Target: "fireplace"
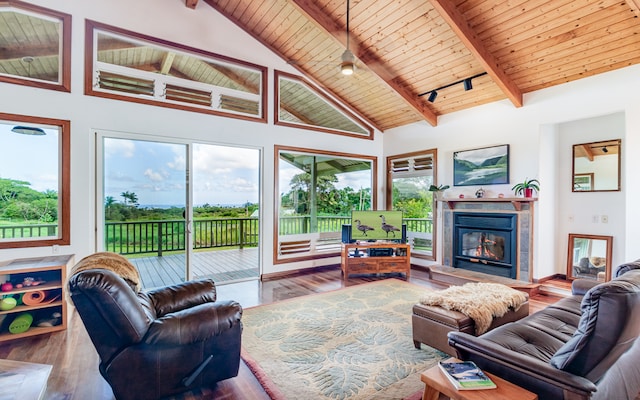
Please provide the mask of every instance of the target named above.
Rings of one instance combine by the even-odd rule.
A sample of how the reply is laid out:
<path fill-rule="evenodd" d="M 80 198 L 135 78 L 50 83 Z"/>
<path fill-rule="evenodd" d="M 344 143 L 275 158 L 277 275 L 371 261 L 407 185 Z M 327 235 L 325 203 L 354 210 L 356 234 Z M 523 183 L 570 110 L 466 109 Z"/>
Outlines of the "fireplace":
<path fill-rule="evenodd" d="M 515 279 L 517 275 L 517 215 L 500 213 L 477 213 L 455 212 L 453 226 L 453 267 L 475 271 Z"/>

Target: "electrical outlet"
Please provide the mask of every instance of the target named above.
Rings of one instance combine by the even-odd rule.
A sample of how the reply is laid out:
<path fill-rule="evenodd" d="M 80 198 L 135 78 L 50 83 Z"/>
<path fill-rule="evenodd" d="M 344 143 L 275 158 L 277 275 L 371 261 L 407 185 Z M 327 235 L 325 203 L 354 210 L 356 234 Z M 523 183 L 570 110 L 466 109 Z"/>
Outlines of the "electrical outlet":
<path fill-rule="evenodd" d="M 593 215 L 592 218 L 592 223 L 599 223 L 600 221 L 600 217 L 597 215 Z"/>
<path fill-rule="evenodd" d="M 608 216 L 606 215 L 602 215 L 600 219 L 601 223 L 608 223 Z"/>
<path fill-rule="evenodd" d="M 59 245 L 53 245 L 52 248 L 52 253 L 54 254 L 58 254 L 59 252 Z"/>

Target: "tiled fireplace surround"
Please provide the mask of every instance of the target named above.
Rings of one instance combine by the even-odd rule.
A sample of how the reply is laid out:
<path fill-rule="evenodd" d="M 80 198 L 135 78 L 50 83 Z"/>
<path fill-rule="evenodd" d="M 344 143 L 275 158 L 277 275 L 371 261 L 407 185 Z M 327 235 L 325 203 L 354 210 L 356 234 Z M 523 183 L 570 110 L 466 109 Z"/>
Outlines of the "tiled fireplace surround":
<path fill-rule="evenodd" d="M 533 222 L 534 202 L 530 200 L 525 201 L 518 199 L 479 199 L 453 199 L 440 202 L 443 210 L 443 264 L 447 266 L 453 266 L 453 252 L 454 212 L 477 213 L 498 213 L 515 214 L 517 218 L 516 226 L 517 230 L 517 243 L 516 258 L 517 272 L 516 279 L 531 283 L 533 274 L 532 268 L 533 228 Z"/>

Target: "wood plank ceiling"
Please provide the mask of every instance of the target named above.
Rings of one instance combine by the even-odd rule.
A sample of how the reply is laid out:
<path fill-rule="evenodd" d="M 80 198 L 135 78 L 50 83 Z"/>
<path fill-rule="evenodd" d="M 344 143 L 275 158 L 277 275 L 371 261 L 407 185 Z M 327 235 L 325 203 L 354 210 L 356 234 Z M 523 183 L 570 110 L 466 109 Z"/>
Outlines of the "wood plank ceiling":
<path fill-rule="evenodd" d="M 624 67 L 640 62 L 640 37 L 639 0 L 392 0 L 350 0 L 349 47 L 356 56 L 356 74 L 344 77 L 338 70 L 346 44 L 346 0 L 203 0 L 206 5 L 194 0 L 184 0 L 187 6 L 193 8 L 211 6 L 297 68 L 303 74 L 349 105 L 378 129 L 384 130 L 423 120 L 435 126 L 438 116 L 496 101 L 506 99 L 515 107 L 523 106 L 523 94 Z M 440 90 L 434 102 L 428 101 L 430 91 L 476 75 L 481 75 L 471 81 L 473 89 L 466 91 L 462 83 Z"/>

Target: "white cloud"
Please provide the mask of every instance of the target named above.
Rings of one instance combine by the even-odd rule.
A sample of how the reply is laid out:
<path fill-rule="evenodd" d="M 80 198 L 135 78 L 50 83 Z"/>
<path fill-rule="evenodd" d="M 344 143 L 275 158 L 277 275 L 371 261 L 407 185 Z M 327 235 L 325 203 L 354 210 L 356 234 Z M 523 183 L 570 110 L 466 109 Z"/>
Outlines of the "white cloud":
<path fill-rule="evenodd" d="M 144 176 L 151 180 L 152 181 L 164 181 L 165 177 L 162 173 L 153 171 L 151 168 L 147 168 L 144 172 Z"/>
<path fill-rule="evenodd" d="M 121 157 L 130 158 L 134 157 L 136 149 L 135 142 L 130 140 L 116 139 L 109 138 L 105 138 L 104 149 L 105 157 L 109 157 L 117 155 Z"/>

